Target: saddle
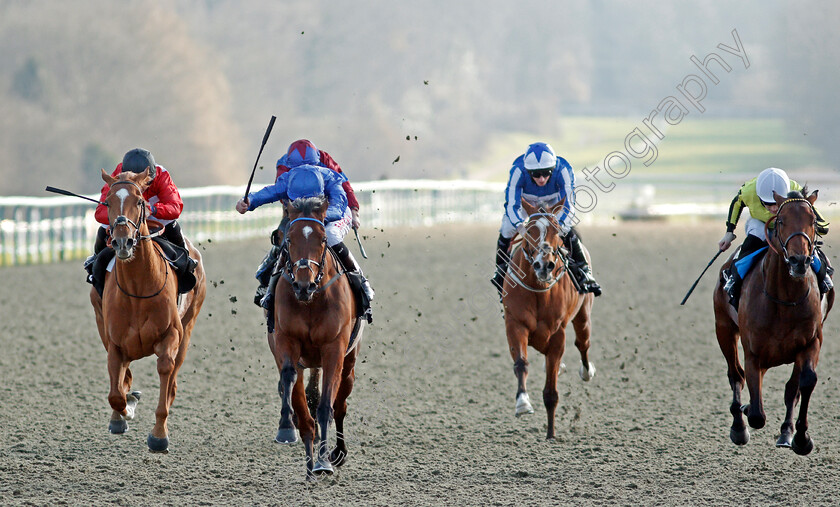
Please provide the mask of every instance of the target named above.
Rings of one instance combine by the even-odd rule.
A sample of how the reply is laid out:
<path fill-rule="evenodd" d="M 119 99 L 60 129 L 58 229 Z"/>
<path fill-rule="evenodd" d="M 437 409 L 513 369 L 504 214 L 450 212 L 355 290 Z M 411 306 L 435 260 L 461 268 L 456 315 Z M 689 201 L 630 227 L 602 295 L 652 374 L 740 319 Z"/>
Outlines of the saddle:
<path fill-rule="evenodd" d="M 162 237 L 156 237 L 152 239 L 160 246 L 163 256 L 175 273 L 178 281 L 178 293 L 183 294 L 191 291 L 195 286 L 197 281 L 190 269 L 190 259 L 187 249 L 174 244 Z M 112 247 L 106 247 L 98 254 L 93 262 L 87 265 L 86 269 L 88 273 L 87 282 L 93 285 L 102 298 L 106 274 L 109 265 L 116 255 Z"/>

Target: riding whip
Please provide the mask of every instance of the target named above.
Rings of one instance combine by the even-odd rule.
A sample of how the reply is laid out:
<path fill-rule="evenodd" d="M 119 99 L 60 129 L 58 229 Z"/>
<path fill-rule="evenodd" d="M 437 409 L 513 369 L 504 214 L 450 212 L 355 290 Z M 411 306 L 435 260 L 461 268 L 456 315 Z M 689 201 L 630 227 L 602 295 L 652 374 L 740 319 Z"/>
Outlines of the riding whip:
<path fill-rule="evenodd" d="M 276 119 L 276 117 L 272 115 L 269 123 L 263 138 L 261 146 L 246 188 L 244 199 L 247 199 L 250 189 L 255 173 L 259 159 L 268 139 Z"/>
<path fill-rule="evenodd" d="M 368 257 L 364 248 L 360 240 L 357 229 L 356 227 L 353 227 L 354 233 L 360 249 L 361 255 L 362 253 L 363 258 L 367 259 Z"/>
<path fill-rule="evenodd" d="M 68 196 L 76 197 L 90 201 L 99 204 L 106 204 L 101 201 L 84 196 L 65 190 L 49 186 L 48 185 L 45 189 L 46 191 Z"/>
<path fill-rule="evenodd" d="M 714 256 L 700 275 L 688 291 L 684 298 L 680 304 L 680 305 L 684 305 L 686 301 L 692 293 L 695 288 L 702 277 L 719 256 L 725 250 L 720 249 Z"/>

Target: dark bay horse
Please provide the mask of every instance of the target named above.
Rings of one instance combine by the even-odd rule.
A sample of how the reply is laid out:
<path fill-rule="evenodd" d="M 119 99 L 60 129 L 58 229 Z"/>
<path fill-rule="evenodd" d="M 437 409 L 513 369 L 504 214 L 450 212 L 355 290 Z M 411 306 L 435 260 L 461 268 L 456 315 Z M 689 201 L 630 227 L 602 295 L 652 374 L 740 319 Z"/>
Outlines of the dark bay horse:
<path fill-rule="evenodd" d="M 721 287 L 720 276 L 713 295 L 717 340 L 728 365 L 728 376 L 733 395 L 730 411 L 734 415 L 729 438 L 736 444 L 745 445 L 751 437 L 742 417 L 746 414 L 750 427 L 762 428 L 766 422 L 761 392 L 764 375 L 769 368 L 793 363 L 792 375 L 786 384 L 784 397 L 786 412 L 777 447 L 792 447 L 797 454 L 806 455 L 814 448 L 808 432 L 807 411 L 811 395 L 817 382 L 816 368 L 823 339 L 822 326 L 834 301 L 834 289 L 830 290 L 821 301 L 816 277 L 810 265 L 817 246 L 816 217 L 813 205 L 817 198 L 817 191 L 809 195 L 805 189 L 801 192 L 792 192 L 786 197 L 774 195 L 779 211 L 768 224 L 775 219 L 775 232 L 771 235 L 766 226 L 769 248 L 760 265 L 755 266 L 744 278 L 738 312 L 729 304 L 728 297 Z M 745 380 L 750 394 L 750 404 L 741 405 L 741 393 Z M 738 352 L 739 336 L 744 349 L 744 368 L 740 362 Z M 792 410 L 800 400 L 799 416 L 794 427 Z M 727 268 L 732 262 L 733 254 L 723 268 Z"/>
<path fill-rule="evenodd" d="M 281 416 L 276 441 L 282 443 L 296 442 L 295 425 L 305 445 L 307 478 L 312 478 L 314 474 L 333 473 L 333 466 L 343 465 L 347 454 L 343 425 L 347 407 L 346 401 L 353 388 L 361 328 L 351 348 L 350 339 L 355 326 L 363 326 L 362 319 L 356 319 L 355 296 L 340 264 L 327 248 L 324 220 L 328 203 L 323 197 L 297 199 L 286 205 L 290 220 L 285 236 L 285 265 L 275 291 L 275 329 L 272 349 L 281 377 L 278 387 L 282 401 Z M 304 368 L 321 368 L 323 378 L 320 399 L 316 412 L 320 441 L 314 453 L 315 421 L 309 411 L 303 381 Z M 336 446 L 331 453 L 328 449 L 328 431 L 333 418 L 336 426 Z"/>
<path fill-rule="evenodd" d="M 167 417 L 176 393 L 176 376 L 185 358 L 193 328 L 206 294 L 206 281 L 199 251 L 187 241 L 192 257 L 199 261 L 194 273 L 197 283 L 191 292 L 184 294 L 179 307 L 176 277 L 157 245 L 150 238 L 147 220 L 147 204 L 142 195 L 151 182 L 148 169 L 141 174 L 125 172 L 113 177 L 102 170 L 102 179 L 111 186 L 105 200 L 108 210 L 111 235 L 110 242 L 116 253 L 114 271 L 107 273 L 102 298 L 93 287 L 90 295 L 100 336 L 107 353 L 110 388 L 108 399 L 113 410 L 109 426 L 110 433 L 125 433 L 128 428 L 127 420 L 133 419 L 140 392 L 131 390 L 132 376 L 129 366 L 131 361 L 156 354 L 160 385 L 159 401 L 155 412 L 156 422 L 146 441 L 151 451 L 160 452 L 168 451 Z"/>
<path fill-rule="evenodd" d="M 534 413 L 526 388 L 528 372 L 527 347 L 531 346 L 546 356 L 546 381 L 543 393 L 548 419 L 547 440 L 555 437 L 554 419 L 559 398 L 557 390 L 557 377 L 566 368 L 561 362 L 565 348 L 567 324 L 571 321 L 575 331 L 575 344 L 581 355 L 580 377 L 586 382 L 595 375 L 595 368 L 588 358 L 591 329 L 591 311 L 594 300 L 594 294 L 579 294 L 572 282 L 567 263 L 568 253 L 565 249 L 556 216 L 563 208 L 565 199 L 549 210 L 538 209 L 523 200 L 522 207 L 529 215 L 523 240 L 514 250 L 503 288 L 503 303 L 507 339 L 514 364 L 514 371 L 518 381 L 515 416 Z"/>

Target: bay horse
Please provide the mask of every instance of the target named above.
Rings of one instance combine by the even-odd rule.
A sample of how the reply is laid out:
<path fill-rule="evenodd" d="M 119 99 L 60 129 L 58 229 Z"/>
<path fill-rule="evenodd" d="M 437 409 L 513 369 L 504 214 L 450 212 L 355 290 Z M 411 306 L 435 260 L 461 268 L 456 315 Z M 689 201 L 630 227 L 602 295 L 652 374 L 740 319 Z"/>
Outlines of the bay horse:
<path fill-rule="evenodd" d="M 284 238 L 285 264 L 275 290 L 275 329 L 272 350 L 280 375 L 278 387 L 282 403 L 279 425 L 275 440 L 280 443 L 296 442 L 295 426 L 305 445 L 307 479 L 312 479 L 315 474 L 330 474 L 345 462 L 347 451 L 344 435 L 344 420 L 347 408 L 347 399 L 354 385 L 356 363 L 364 320 L 356 317 L 355 297 L 339 261 L 327 250 L 325 220 L 328 203 L 325 197 L 298 198 L 287 205 L 289 222 Z M 307 406 L 307 396 L 303 383 L 303 371 L 307 369 L 321 368 L 322 386 L 316 412 L 320 441 L 316 453 L 314 449 L 315 422 Z M 336 447 L 330 452 L 328 448 L 328 432 L 333 418 L 336 426 Z M 358 331 L 352 347 L 350 342 L 355 327 Z"/>
<path fill-rule="evenodd" d="M 823 339 L 822 327 L 834 301 L 834 289 L 828 292 L 822 302 L 816 277 L 810 265 L 817 248 L 815 202 L 819 192 L 807 193 L 807 187 L 801 192 L 791 192 L 785 197 L 773 194 L 779 210 L 765 225 L 769 248 L 760 264 L 754 267 L 744 278 L 738 312 L 732 307 L 719 279 L 713 294 L 716 336 L 728 366 L 728 377 L 733 396 L 730 411 L 733 417 L 730 435 L 733 444 L 744 445 L 749 441 L 750 433 L 743 420 L 745 414 L 751 428 L 762 428 L 766 422 L 761 391 L 764 374 L 770 368 L 793 362 L 791 377 L 786 383 L 784 398 L 786 414 L 776 446 L 792 448 L 797 454 L 806 455 L 814 448 L 808 432 L 807 412 L 811 395 L 817 382 L 816 368 Z M 741 393 L 745 380 L 749 390 L 750 404 L 741 405 Z M 744 350 L 744 367 L 740 363 L 738 351 L 739 336 Z M 800 401 L 799 415 L 794 427 L 793 412 L 796 402 Z M 728 268 L 735 256 L 734 252 L 722 269 Z M 775 220 L 775 232 L 770 233 L 769 224 Z"/>
<path fill-rule="evenodd" d="M 503 287 L 503 300 L 505 325 L 510 354 L 514 362 L 514 372 L 518 381 L 515 410 L 515 416 L 534 413 L 526 388 L 528 371 L 527 349 L 528 345 L 545 355 L 546 380 L 543 394 L 548 420 L 547 440 L 555 437 L 555 413 L 558 403 L 557 378 L 566 368 L 561 362 L 565 349 L 567 324 L 571 321 L 575 331 L 575 344 L 581 355 L 580 377 L 586 382 L 595 375 L 595 366 L 588 358 L 591 330 L 591 311 L 595 295 L 578 293 L 572 280 L 573 274 L 569 273 L 568 252 L 564 246 L 557 215 L 563 210 L 565 198 L 549 209 L 537 208 L 523 199 L 522 206 L 529 216 L 525 224 L 526 230 L 520 245 L 514 249 Z M 589 262 L 589 253 L 584 252 Z"/>
<path fill-rule="evenodd" d="M 167 418 L 176 393 L 176 376 L 186 356 L 191 334 L 206 294 L 206 280 L 200 253 L 185 239 L 193 259 L 199 260 L 195 270 L 196 286 L 184 295 L 179 306 L 177 280 L 159 247 L 152 241 L 147 220 L 147 203 L 142 195 L 151 182 L 148 168 L 142 173 L 123 172 L 114 177 L 102 170 L 102 179 L 111 187 L 104 201 L 108 209 L 110 229 L 110 244 L 116 253 L 114 269 L 106 275 L 102 297 L 94 287 L 90 295 L 101 340 L 106 350 L 110 385 L 108 400 L 113 410 L 108 430 L 116 435 L 128 431 L 127 420 L 133 419 L 140 392 L 132 390 L 132 375 L 129 365 L 131 361 L 156 354 L 160 386 L 159 402 L 155 412 L 156 422 L 147 439 L 148 448 L 154 452 L 167 452 L 169 444 Z"/>

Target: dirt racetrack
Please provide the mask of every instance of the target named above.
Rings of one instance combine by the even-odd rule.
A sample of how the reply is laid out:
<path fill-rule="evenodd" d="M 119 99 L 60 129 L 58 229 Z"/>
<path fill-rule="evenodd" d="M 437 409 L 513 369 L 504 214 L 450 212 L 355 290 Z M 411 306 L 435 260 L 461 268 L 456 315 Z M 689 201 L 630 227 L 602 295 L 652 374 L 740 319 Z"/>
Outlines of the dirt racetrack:
<path fill-rule="evenodd" d="M 556 441 L 545 441 L 542 357 L 532 349 L 529 389 L 537 413 L 514 419 L 515 381 L 498 303 L 488 282 L 497 232 L 487 225 L 368 231 L 366 269 L 377 291 L 374 324 L 366 329 L 346 424 L 350 456 L 338 474 L 314 483 L 305 482 L 303 446 L 282 446 L 273 442 L 279 417 L 278 374 L 267 346 L 261 313 L 252 303 L 255 270 L 268 241 L 202 245 L 210 287 L 180 379 L 169 423 L 172 450 L 166 456 L 148 452 L 145 439 L 153 424 L 159 382 L 151 357 L 133 364 L 136 387 L 145 393 L 127 435 L 108 435 L 108 379 L 105 360 L 79 262 L 0 269 L 0 505 L 533 505 L 838 505 L 840 494 L 840 353 L 837 310 L 829 317 L 809 419 L 816 448 L 807 458 L 773 446 L 784 414 L 783 389 L 790 367 L 771 370 L 765 378 L 764 396 L 768 422 L 743 448 L 729 442 L 730 398 L 725 363 L 714 337 L 710 294 L 716 274 L 710 270 L 684 308 L 678 303 L 716 250 L 723 223 L 670 224 L 651 222 L 582 228 L 581 233 L 592 254 L 595 273 L 606 293 L 595 301 L 591 358 L 599 371 L 589 384 L 577 376 L 579 358 L 571 330 L 565 359 L 570 371 L 560 377 Z M 827 251 L 834 260 L 840 240 L 837 232 L 827 238 Z"/>

